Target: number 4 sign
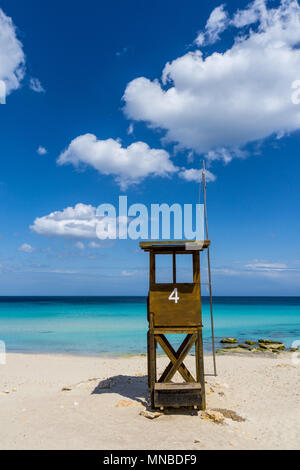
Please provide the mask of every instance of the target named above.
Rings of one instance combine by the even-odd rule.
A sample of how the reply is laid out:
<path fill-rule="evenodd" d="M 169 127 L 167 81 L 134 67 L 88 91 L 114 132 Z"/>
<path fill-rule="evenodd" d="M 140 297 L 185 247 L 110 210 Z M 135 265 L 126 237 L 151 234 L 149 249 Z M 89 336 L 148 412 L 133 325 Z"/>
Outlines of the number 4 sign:
<path fill-rule="evenodd" d="M 175 301 L 176 305 L 177 304 L 180 298 L 179 299 L 177 289 L 176 287 L 170 295 L 168 299 L 174 301 Z"/>

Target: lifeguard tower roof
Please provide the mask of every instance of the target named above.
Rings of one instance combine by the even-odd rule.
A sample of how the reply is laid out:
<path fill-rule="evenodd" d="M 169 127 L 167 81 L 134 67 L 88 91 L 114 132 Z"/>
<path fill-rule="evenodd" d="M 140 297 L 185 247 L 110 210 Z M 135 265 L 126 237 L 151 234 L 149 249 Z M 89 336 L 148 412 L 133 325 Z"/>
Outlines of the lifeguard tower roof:
<path fill-rule="evenodd" d="M 174 252 L 172 251 L 181 252 L 185 252 L 202 251 L 207 248 L 208 248 L 210 244 L 210 240 L 170 240 L 164 241 L 146 241 L 140 242 L 140 248 L 145 251 L 168 252 Z"/>

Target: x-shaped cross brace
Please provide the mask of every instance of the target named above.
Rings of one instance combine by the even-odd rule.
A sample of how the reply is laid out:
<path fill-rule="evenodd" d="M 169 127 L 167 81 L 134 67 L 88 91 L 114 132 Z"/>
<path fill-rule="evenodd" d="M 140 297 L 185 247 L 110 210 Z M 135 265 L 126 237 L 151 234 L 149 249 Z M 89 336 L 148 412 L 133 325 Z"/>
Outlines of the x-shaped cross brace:
<path fill-rule="evenodd" d="M 188 334 L 177 351 L 174 350 L 172 346 L 168 341 L 166 337 L 162 334 L 155 335 L 156 340 L 162 348 L 167 355 L 171 361 L 161 376 L 158 382 L 169 382 L 175 374 L 178 371 L 186 382 L 195 382 L 195 379 L 184 364 L 183 362 L 185 358 L 196 341 L 197 339 L 197 334 Z"/>

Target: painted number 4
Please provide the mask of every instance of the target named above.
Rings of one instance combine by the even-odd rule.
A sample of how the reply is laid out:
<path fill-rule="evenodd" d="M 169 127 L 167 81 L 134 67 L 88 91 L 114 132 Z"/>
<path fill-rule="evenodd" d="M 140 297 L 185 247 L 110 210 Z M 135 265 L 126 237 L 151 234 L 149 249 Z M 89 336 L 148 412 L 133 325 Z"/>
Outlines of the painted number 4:
<path fill-rule="evenodd" d="M 174 301 L 175 301 L 176 305 L 177 304 L 180 298 L 178 296 L 178 292 L 176 287 L 170 295 L 168 299 Z"/>

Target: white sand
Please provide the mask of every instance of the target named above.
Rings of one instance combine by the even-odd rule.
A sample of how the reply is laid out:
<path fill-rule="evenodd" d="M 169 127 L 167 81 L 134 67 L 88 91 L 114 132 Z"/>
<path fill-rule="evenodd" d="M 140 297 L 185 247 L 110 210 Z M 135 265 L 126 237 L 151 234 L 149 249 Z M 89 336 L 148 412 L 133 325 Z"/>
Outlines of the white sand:
<path fill-rule="evenodd" d="M 300 366 L 292 365 L 290 352 L 270 358 L 263 355 L 218 356 L 218 377 L 207 376 L 207 408 L 218 408 L 234 410 L 237 414 L 245 418 L 246 422 L 237 422 L 227 419 L 221 425 L 195 415 L 180 413 L 173 413 L 151 420 L 139 415 L 144 406 L 147 395 L 146 357 L 118 358 L 98 358 L 69 356 L 8 354 L 6 365 L 0 365 L 0 449 L 7 449 L 296 449 L 300 447 L 300 398 L 299 376 Z M 93 393 L 100 380 L 115 376 L 110 388 Z M 212 373 L 211 357 L 206 357 L 206 373 Z M 161 372 L 166 360 L 159 358 L 159 369 Z M 129 406 L 116 406 L 120 401 L 130 402 Z M 69 386 L 72 391 L 60 391 L 64 386 Z M 193 358 L 188 358 L 187 365 L 192 364 Z"/>

